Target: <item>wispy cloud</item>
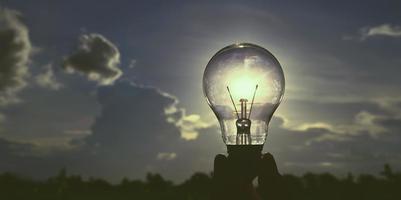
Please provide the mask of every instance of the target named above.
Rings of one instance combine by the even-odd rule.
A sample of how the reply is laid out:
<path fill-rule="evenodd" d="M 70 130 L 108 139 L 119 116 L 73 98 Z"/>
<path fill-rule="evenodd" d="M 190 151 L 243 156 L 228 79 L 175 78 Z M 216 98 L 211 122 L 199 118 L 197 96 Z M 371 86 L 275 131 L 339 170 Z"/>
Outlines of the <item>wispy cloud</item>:
<path fill-rule="evenodd" d="M 137 60 L 133 59 L 131 59 L 130 64 L 129 62 L 128 68 L 131 69 L 135 67 L 137 63 Z"/>
<path fill-rule="evenodd" d="M 369 38 L 375 37 L 379 36 L 384 37 L 398 38 L 401 37 L 401 25 L 394 25 L 386 23 L 381 25 L 373 26 L 367 26 L 360 28 L 357 34 L 345 35 L 341 36 L 343 40 L 356 40 L 363 41 Z"/>
<path fill-rule="evenodd" d="M 178 107 L 179 102 L 177 97 L 174 96 L 170 94 L 163 92 L 160 91 L 161 94 L 166 97 L 174 99 L 174 103 L 164 109 L 164 110 L 166 117 L 167 122 L 174 124 L 180 130 L 181 134 L 181 138 L 185 140 L 194 140 L 198 138 L 199 134 L 199 130 L 209 128 L 216 125 L 217 124 L 211 123 L 209 123 L 203 120 L 200 115 L 194 114 L 189 114 L 189 116 L 186 112 L 186 109 Z"/>
<path fill-rule="evenodd" d="M 385 23 L 380 25 L 374 26 L 366 26 L 359 29 L 358 34 L 354 35 L 344 35 L 341 39 L 348 40 L 358 40 L 362 41 L 372 37 L 379 36 L 386 37 L 390 37 L 394 38 L 401 37 L 401 26 L 399 25 L 394 25 Z"/>
<path fill-rule="evenodd" d="M 174 152 L 161 152 L 157 154 L 157 159 L 160 160 L 172 160 L 176 158 L 177 156 L 178 155 Z"/>
<path fill-rule="evenodd" d="M 49 65 L 44 66 L 45 71 L 42 73 L 37 75 L 35 78 L 36 83 L 40 86 L 44 88 L 47 88 L 53 90 L 57 90 L 63 87 L 63 86 L 64 85 L 57 81 L 54 74 L 53 67 L 51 64 L 47 64 Z"/>
<path fill-rule="evenodd" d="M 384 24 L 380 25 L 371 27 L 365 27 L 361 29 L 362 37 L 367 38 L 367 37 L 376 36 L 380 36 L 397 37 L 401 37 L 401 26 L 394 25 L 388 24 Z"/>

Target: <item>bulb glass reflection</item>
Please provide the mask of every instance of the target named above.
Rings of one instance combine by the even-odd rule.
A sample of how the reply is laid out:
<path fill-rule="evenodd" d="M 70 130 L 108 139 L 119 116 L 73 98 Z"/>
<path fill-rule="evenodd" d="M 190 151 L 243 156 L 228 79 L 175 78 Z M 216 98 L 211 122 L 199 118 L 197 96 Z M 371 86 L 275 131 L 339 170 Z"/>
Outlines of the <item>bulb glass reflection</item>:
<path fill-rule="evenodd" d="M 284 94 L 285 84 L 283 71 L 278 61 L 270 52 L 263 48 L 253 44 L 244 43 L 240 44 L 233 44 L 222 49 L 215 54 L 208 63 L 204 72 L 203 81 L 203 90 L 209 104 L 219 121 L 221 128 L 223 140 L 227 145 L 263 145 L 266 139 L 270 119 L 280 103 Z"/>

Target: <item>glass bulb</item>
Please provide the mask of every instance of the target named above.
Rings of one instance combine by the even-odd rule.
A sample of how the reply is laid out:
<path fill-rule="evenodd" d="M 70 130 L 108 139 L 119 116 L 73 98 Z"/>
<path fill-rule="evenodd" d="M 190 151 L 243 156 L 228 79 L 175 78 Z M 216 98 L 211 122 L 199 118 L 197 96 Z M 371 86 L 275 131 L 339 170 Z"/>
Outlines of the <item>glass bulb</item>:
<path fill-rule="evenodd" d="M 208 103 L 215 114 L 221 127 L 223 141 L 228 145 L 263 145 L 266 139 L 268 129 L 268 125 L 273 114 L 281 102 L 284 93 L 285 85 L 285 81 L 283 71 L 277 59 L 267 50 L 257 45 L 244 43 L 230 45 L 217 52 L 210 60 L 205 69 L 203 79 L 203 90 Z"/>

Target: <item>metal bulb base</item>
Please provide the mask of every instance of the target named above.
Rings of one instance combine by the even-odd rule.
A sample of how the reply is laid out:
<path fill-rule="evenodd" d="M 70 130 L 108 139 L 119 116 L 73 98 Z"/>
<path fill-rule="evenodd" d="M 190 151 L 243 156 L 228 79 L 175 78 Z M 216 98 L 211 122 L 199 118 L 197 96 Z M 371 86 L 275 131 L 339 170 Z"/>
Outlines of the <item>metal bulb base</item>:
<path fill-rule="evenodd" d="M 261 156 L 262 148 L 263 150 L 263 145 L 227 145 L 227 153 L 230 155 L 237 157 L 250 157 Z"/>

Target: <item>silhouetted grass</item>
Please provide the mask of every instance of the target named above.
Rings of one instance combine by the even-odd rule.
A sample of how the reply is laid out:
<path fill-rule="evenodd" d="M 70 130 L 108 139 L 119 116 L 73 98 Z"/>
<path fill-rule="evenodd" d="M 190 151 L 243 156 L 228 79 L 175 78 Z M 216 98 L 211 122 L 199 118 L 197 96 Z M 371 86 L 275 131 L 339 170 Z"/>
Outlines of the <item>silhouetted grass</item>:
<path fill-rule="evenodd" d="M 80 176 L 72 175 L 67 175 L 66 170 L 61 170 L 57 176 L 48 179 L 44 181 L 36 181 L 10 173 L 4 173 L 0 175 L 0 200 L 65 200 L 69 199 L 78 200 L 89 200 L 93 199 L 100 200 L 106 199 L 111 200 L 136 199 L 141 200 L 171 199 L 178 200 L 204 200 L 209 199 L 212 185 L 212 180 L 210 175 L 202 173 L 196 173 L 182 184 L 177 185 L 170 181 L 164 179 L 161 175 L 148 173 L 144 181 L 124 179 L 118 184 L 111 184 L 104 180 L 91 178 L 84 180 Z M 397 200 L 401 199 L 401 173 L 394 173 L 388 165 L 385 165 L 384 170 L 379 177 L 367 174 L 361 175 L 355 177 L 351 174 L 344 178 L 338 178 L 328 173 L 318 174 L 308 173 L 300 177 L 292 175 L 284 175 L 283 178 L 288 192 L 292 199 L 303 200 L 332 200 L 337 199 L 348 200 L 383 200 L 392 199 Z"/>

